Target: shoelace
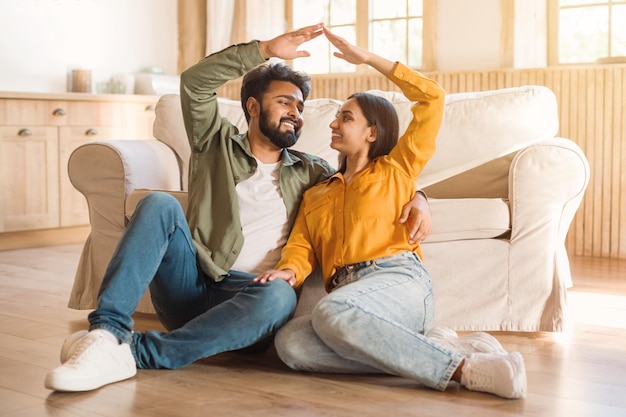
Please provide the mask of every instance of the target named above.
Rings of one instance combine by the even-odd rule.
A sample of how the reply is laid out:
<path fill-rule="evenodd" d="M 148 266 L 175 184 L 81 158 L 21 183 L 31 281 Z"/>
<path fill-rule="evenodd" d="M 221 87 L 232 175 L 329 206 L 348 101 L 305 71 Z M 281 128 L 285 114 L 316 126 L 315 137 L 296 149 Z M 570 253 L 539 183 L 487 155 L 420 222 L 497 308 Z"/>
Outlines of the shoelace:
<path fill-rule="evenodd" d="M 80 363 L 81 358 L 85 352 L 89 351 L 92 347 L 96 345 L 101 336 L 98 335 L 89 335 L 82 338 L 72 355 L 67 361 L 66 363 L 70 365 L 76 364 Z M 91 339 L 96 338 L 96 341 Z"/>

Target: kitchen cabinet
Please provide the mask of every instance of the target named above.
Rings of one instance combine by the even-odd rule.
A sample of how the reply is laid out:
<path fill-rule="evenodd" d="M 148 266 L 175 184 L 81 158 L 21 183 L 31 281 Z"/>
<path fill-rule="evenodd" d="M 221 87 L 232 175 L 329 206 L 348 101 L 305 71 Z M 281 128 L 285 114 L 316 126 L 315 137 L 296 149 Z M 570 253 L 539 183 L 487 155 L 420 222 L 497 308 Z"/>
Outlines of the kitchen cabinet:
<path fill-rule="evenodd" d="M 0 233 L 46 229 L 59 229 L 90 224 L 85 198 L 72 186 L 67 173 L 67 163 L 72 152 L 79 146 L 90 141 L 112 139 L 152 139 L 152 125 L 154 121 L 154 109 L 159 96 L 69 93 L 65 94 L 48 94 L 0 92 Z"/>

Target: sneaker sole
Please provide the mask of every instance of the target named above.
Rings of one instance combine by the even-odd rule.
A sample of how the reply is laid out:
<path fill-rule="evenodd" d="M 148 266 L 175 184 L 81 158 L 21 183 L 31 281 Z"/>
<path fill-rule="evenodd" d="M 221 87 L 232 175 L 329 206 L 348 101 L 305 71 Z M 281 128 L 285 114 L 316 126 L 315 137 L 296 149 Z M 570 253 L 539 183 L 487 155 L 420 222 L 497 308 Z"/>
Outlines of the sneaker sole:
<path fill-rule="evenodd" d="M 92 378 L 77 380 L 66 379 L 57 377 L 52 373 L 47 375 L 43 385 L 48 389 L 63 392 L 78 392 L 94 390 L 106 385 L 128 379 L 136 375 L 138 369 L 134 368 L 130 368 Z"/>

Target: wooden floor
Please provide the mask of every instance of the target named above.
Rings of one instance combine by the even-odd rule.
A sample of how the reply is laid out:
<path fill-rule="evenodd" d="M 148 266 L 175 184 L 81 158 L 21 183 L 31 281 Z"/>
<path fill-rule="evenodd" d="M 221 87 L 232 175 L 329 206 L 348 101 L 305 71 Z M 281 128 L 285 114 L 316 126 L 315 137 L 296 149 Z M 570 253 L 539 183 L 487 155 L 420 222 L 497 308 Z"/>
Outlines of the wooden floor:
<path fill-rule="evenodd" d="M 599 417 L 626 416 L 626 261 L 613 261 L 588 258 L 571 259 L 575 286 L 569 292 L 570 324 L 564 333 L 493 333 L 508 350 L 518 350 L 524 354 L 528 375 L 528 397 L 524 400 L 504 400 L 491 395 L 467 391 L 453 383 L 444 394 L 424 388 L 412 381 L 391 376 L 350 376 L 296 373 L 283 366 L 271 349 L 263 354 L 229 353 L 198 362 L 183 369 L 171 371 L 140 370 L 135 378 L 86 393 L 53 393 L 44 388 L 43 381 L 47 372 L 57 366 L 60 346 L 69 333 L 86 327 L 86 312 L 65 308 L 81 246 L 72 244 L 51 247 L 0 252 L 0 416 L 116 416 L 287 416 L 291 417 L 338 416 L 536 416 Z M 137 316 L 138 328 L 143 329 L 159 327 L 153 316 Z"/>

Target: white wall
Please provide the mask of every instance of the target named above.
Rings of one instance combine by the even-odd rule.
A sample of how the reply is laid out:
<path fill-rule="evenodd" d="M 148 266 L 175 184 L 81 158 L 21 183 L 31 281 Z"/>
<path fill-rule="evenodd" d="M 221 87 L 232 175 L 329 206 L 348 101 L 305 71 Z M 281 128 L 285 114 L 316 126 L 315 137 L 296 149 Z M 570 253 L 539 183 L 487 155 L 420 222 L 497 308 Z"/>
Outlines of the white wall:
<path fill-rule="evenodd" d="M 437 70 L 444 71 L 478 70 L 494 69 L 500 67 L 501 43 L 501 11 L 500 0 L 438 0 L 438 11 L 436 56 Z"/>
<path fill-rule="evenodd" d="M 175 74 L 177 65 L 177 0 L 0 0 L 0 91 L 66 92 L 68 70 L 75 66 L 92 69 L 94 82 L 103 81 L 116 74 L 133 74 L 148 66 L 162 67 L 167 74 Z M 437 38 L 436 51 L 437 69 L 443 71 L 484 70 L 500 68 L 501 63 L 502 21 L 501 0 L 437 0 Z M 514 63 L 516 68 L 546 66 L 545 15 L 545 0 L 515 0 Z M 261 20 L 258 9 L 248 14 L 251 21 L 264 24 L 257 27 L 249 21 L 248 33 L 254 38 L 270 38 L 284 31 L 284 13 L 282 0 L 272 0 L 263 4 L 266 14 Z M 267 16 L 273 16 L 273 22 L 268 24 Z"/>
<path fill-rule="evenodd" d="M 0 0 L 0 91 L 49 92 L 66 92 L 67 71 L 75 66 L 91 69 L 94 82 L 105 80 L 116 74 L 133 74 L 145 67 L 161 66 L 166 73 L 175 74 L 177 62 L 177 17 L 176 0 Z"/>
<path fill-rule="evenodd" d="M 475 71 L 497 69 L 501 67 L 503 49 L 502 26 L 502 0 L 437 0 L 437 42 L 435 50 L 438 71 Z M 514 68 L 524 68 L 545 67 L 547 62 L 547 33 L 546 0 L 514 0 L 513 54 Z"/>

